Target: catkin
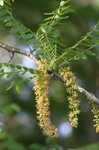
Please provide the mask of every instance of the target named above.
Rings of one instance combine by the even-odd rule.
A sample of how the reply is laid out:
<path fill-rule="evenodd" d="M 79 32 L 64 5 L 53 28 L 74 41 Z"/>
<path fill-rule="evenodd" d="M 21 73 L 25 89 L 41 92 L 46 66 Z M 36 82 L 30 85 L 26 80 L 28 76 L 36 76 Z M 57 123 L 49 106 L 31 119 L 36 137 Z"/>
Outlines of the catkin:
<path fill-rule="evenodd" d="M 98 133 L 99 131 L 99 108 L 95 103 L 91 103 L 92 107 L 91 111 L 92 111 L 94 117 L 93 122 L 94 122 L 94 126 L 96 129 L 96 133 Z"/>
<path fill-rule="evenodd" d="M 65 80 L 65 86 L 68 88 L 66 88 L 69 95 L 68 97 L 69 109 L 70 109 L 69 116 L 69 120 L 71 124 L 71 126 L 76 128 L 78 125 L 78 114 L 80 113 L 79 108 L 79 103 L 80 103 L 78 99 L 78 93 L 76 85 L 76 79 L 72 72 L 71 71 L 69 67 L 67 67 L 59 71 L 59 72 L 63 77 Z"/>
<path fill-rule="evenodd" d="M 56 137 L 58 136 L 57 131 L 57 129 L 56 129 L 51 121 L 50 116 L 49 106 L 48 93 L 48 83 L 49 75 L 47 73 L 47 64 L 45 60 L 42 60 L 38 62 L 38 68 L 41 72 L 42 70 L 42 74 L 39 74 L 33 78 L 35 86 L 34 87 L 35 92 L 36 96 L 36 104 L 37 114 L 37 118 L 39 122 L 39 125 L 42 129 L 44 134 L 48 136 Z"/>

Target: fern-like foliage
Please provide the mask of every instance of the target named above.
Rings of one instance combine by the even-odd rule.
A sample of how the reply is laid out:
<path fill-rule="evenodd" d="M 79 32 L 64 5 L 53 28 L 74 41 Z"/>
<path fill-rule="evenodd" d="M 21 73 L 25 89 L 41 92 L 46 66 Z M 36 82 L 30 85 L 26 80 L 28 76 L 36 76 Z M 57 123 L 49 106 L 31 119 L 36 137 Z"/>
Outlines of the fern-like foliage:
<path fill-rule="evenodd" d="M 52 12 L 47 14 L 51 16 L 44 20 L 37 32 L 36 37 L 38 40 L 40 44 L 40 47 L 39 54 L 48 60 L 49 66 L 54 68 L 58 66 L 58 68 L 63 66 L 70 65 L 71 62 L 77 61 L 81 59 L 85 59 L 90 55 L 96 55 L 97 53 L 97 45 L 99 45 L 99 22 L 95 25 L 91 31 L 89 32 L 80 40 L 74 45 L 70 47 L 65 48 L 61 48 L 61 45 L 58 39 L 59 39 L 60 36 L 58 30 L 58 26 L 65 21 L 68 17 L 68 13 L 73 12 L 73 11 L 70 7 L 69 0 L 62 0 L 59 5 L 58 9 Z M 67 46 L 65 45 L 64 45 L 65 47 Z"/>
<path fill-rule="evenodd" d="M 3 72 L 4 72 L 4 70 L 1 68 L 8 67 L 9 67 L 15 70 L 16 69 L 20 72 L 24 73 L 23 74 L 27 72 L 34 74 L 39 73 L 39 71 L 31 68 L 29 68 L 19 65 L 8 63 L 0 63 L 0 73 Z M 5 72 L 5 73 L 6 73 L 7 72 Z"/>
<path fill-rule="evenodd" d="M 10 81 L 5 88 L 7 91 L 14 87 L 15 87 L 16 91 L 19 92 L 21 91 L 21 87 L 20 89 L 21 84 L 25 83 L 31 80 L 32 80 L 34 74 L 35 77 L 36 74 L 40 74 L 41 72 L 35 69 L 29 68 L 19 65 L 8 63 L 0 63 L 0 78 L 5 78 L 10 80 Z M 24 79 L 20 78 L 22 79 L 17 79 L 15 78 L 19 76 L 20 77 L 25 75 L 23 74 L 30 73 L 31 75 L 31 77 L 23 78 Z M 11 71 L 7 71 L 8 68 L 9 70 L 9 68 L 13 69 Z M 1 88 L 0 90 L 2 90 Z M 12 80 L 13 79 L 15 80 Z"/>
<path fill-rule="evenodd" d="M 74 45 L 65 49 L 64 50 L 63 54 L 59 56 L 57 60 L 55 61 L 58 62 L 59 66 L 63 66 L 71 63 L 74 61 L 76 61 L 82 59 L 86 59 L 87 57 L 87 56 L 91 55 L 95 55 L 97 54 L 97 50 L 99 50 L 99 46 L 98 48 L 99 44 L 99 21 L 93 28 L 90 32 L 89 32 L 80 40 Z"/>
<path fill-rule="evenodd" d="M 71 63 L 80 59 L 85 59 L 90 55 L 96 55 L 97 47 L 98 44 L 99 46 L 99 23 L 93 27 L 93 29 L 89 32 L 80 40 L 74 45 L 70 47 L 65 48 L 61 48 L 59 39 L 60 37 L 58 26 L 68 19 L 68 14 L 72 12 L 73 11 L 70 6 L 70 0 L 61 0 L 60 4 L 59 2 L 59 7 L 54 11 L 50 13 L 46 14 L 49 16 L 46 19 L 45 18 L 37 31 L 37 33 L 35 34 L 29 29 L 22 24 L 13 17 L 13 12 L 12 1 L 10 0 L 5 0 L 3 6 L 0 6 L 0 23 L 6 26 L 10 31 L 11 32 L 15 33 L 18 37 L 26 41 L 27 43 L 32 45 L 32 47 L 35 39 L 38 43 L 38 47 L 40 47 L 36 50 L 36 54 L 40 57 L 38 58 L 42 58 L 46 59 L 49 66 L 49 68 L 53 68 L 53 69 L 68 65 Z"/>
<path fill-rule="evenodd" d="M 65 0 L 67 1 L 61 1 L 59 5 L 58 9 L 57 9 L 51 13 L 47 13 L 48 17 L 45 19 L 44 20 L 42 24 L 40 26 L 38 30 L 36 35 L 36 39 L 37 39 L 40 45 L 40 47 L 39 51 L 36 52 L 40 54 L 38 55 L 41 55 L 41 57 L 46 58 L 46 61 L 47 59 L 50 65 L 51 68 L 53 66 L 54 69 L 54 63 L 59 55 L 58 48 L 58 47 L 60 44 L 59 40 L 57 39 L 59 39 L 59 35 L 58 26 L 63 23 L 64 23 L 65 20 L 68 19 L 68 13 L 72 12 L 72 10 L 69 5 L 69 0 Z"/>
<path fill-rule="evenodd" d="M 0 24 L 3 25 L 8 29 L 9 29 L 10 32 L 16 35 L 17 35 L 18 40 L 19 39 L 22 39 L 23 40 L 29 44 L 33 45 L 33 43 L 35 35 L 30 29 L 25 26 L 20 22 L 15 19 L 13 15 L 13 9 L 12 0 L 5 0 L 4 3 L 4 5 L 2 6 L 0 6 Z"/>
<path fill-rule="evenodd" d="M 10 79 L 14 78 L 18 76 L 23 76 L 27 73 L 30 73 L 31 75 L 32 76 L 24 79 L 18 80 L 14 80 L 10 81 L 9 87 L 7 88 L 8 90 L 14 86 L 15 84 L 16 86 L 21 83 L 26 82 L 32 79 L 33 75 L 35 76 L 36 74 L 40 74 L 41 72 L 35 69 L 29 68 L 19 65 L 8 63 L 0 63 L 0 77 Z M 11 71 L 7 71 L 8 67 L 9 68 L 13 69 Z"/>

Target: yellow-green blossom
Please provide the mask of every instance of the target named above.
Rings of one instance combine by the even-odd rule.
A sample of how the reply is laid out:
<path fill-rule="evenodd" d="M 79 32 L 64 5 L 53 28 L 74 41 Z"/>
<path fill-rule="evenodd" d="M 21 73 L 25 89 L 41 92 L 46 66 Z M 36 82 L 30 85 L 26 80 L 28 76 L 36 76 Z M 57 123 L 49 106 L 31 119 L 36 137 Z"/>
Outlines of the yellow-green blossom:
<path fill-rule="evenodd" d="M 38 68 L 41 72 L 42 70 L 42 74 L 38 74 L 37 76 L 33 78 L 35 84 L 34 88 L 36 96 L 36 104 L 37 114 L 37 118 L 39 122 L 39 124 L 42 129 L 44 134 L 48 136 L 56 137 L 58 136 L 57 131 L 57 130 L 53 124 L 50 118 L 49 104 L 48 95 L 48 83 L 49 75 L 47 73 L 47 62 L 44 60 L 42 60 L 38 62 Z"/>
<path fill-rule="evenodd" d="M 65 68 L 59 71 L 59 72 L 63 77 L 65 80 L 65 86 L 68 88 L 66 88 L 69 95 L 68 98 L 70 112 L 69 115 L 69 120 L 71 124 L 72 127 L 77 127 L 78 125 L 78 114 L 80 113 L 79 108 L 79 103 L 80 103 L 78 99 L 78 93 L 76 83 L 76 79 L 72 72 L 71 72 L 69 67 Z"/>

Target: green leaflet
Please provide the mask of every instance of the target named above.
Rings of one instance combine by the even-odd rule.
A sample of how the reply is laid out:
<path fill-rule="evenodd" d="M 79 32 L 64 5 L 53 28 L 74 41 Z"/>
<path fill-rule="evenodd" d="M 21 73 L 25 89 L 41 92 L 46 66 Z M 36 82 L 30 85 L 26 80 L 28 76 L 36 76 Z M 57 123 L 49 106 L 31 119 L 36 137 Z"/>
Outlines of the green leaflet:
<path fill-rule="evenodd" d="M 21 110 L 20 106 L 14 103 L 7 105 L 0 109 L 0 112 L 6 114 L 14 112 L 12 111 L 18 112 L 22 111 Z"/>
<path fill-rule="evenodd" d="M 1 69 L 4 67 L 9 67 L 15 69 L 20 70 L 20 73 L 22 70 L 23 73 L 28 72 L 33 73 L 31 74 L 41 73 L 39 71 L 35 69 L 29 68 L 19 65 L 8 63 L 0 63 L 0 69 Z M 2 71 L 4 70 L 0 70 Z"/>

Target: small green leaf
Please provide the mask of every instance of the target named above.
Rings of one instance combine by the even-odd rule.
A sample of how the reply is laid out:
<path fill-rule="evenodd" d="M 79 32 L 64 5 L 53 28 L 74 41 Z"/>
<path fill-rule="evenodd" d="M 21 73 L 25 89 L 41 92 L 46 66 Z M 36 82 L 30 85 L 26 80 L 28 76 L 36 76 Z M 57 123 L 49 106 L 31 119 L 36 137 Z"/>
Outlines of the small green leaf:
<path fill-rule="evenodd" d="M 17 91 L 15 92 L 20 93 L 22 90 L 19 84 L 16 84 L 16 88 L 15 86 L 16 90 Z"/>
<path fill-rule="evenodd" d="M 14 88 L 12 87 L 16 84 L 15 83 L 13 80 L 6 89 L 6 91 L 8 91 L 12 88 Z"/>
<path fill-rule="evenodd" d="M 14 103 L 15 104 L 11 104 L 10 109 L 11 107 L 11 110 L 18 112 L 22 111 L 20 110 L 22 109 L 18 106 L 20 105 L 18 105 Z"/>
<path fill-rule="evenodd" d="M 18 112 L 22 111 L 21 110 L 20 106 L 14 103 L 10 104 L 5 106 L 2 106 L 4 107 L 0 109 L 0 112 L 5 114 L 9 114 L 13 112 L 13 111 Z"/>

